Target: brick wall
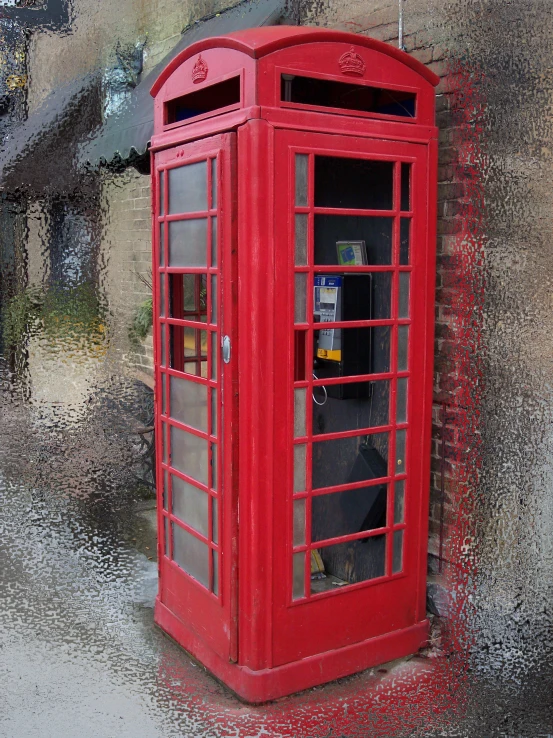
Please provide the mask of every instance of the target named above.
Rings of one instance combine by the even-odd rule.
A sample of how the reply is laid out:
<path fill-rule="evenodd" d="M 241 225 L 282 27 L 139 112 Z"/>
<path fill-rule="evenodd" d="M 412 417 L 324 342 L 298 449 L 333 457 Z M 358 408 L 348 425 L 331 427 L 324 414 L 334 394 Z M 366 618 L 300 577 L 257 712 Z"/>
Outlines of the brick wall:
<path fill-rule="evenodd" d="M 130 168 L 122 174 L 103 173 L 102 186 L 103 215 L 101 289 L 106 296 L 110 313 L 110 358 L 120 366 L 128 366 L 151 384 L 153 373 L 153 352 L 151 331 L 146 339 L 137 347 L 133 346 L 129 338 L 129 329 L 138 307 L 151 297 L 151 290 L 144 281 L 151 283 L 151 230 L 150 179 Z"/>
<path fill-rule="evenodd" d="M 432 571 L 441 568 L 439 557 L 446 561 L 454 559 L 451 536 L 466 486 L 473 483 L 473 471 L 466 463 L 466 451 L 479 443 L 468 410 L 474 403 L 474 389 L 470 384 L 468 366 L 477 341 L 475 276 L 466 255 L 468 215 L 474 208 L 470 198 L 476 195 L 470 185 L 472 172 L 460 152 L 470 150 L 472 142 L 467 140 L 467 89 L 462 75 L 453 66 L 449 50 L 451 46 L 450 30 L 443 24 L 438 7 L 432 9 L 428 3 L 412 0 L 404 6 L 403 46 L 406 52 L 418 60 L 441 78 L 436 91 L 436 123 L 439 129 L 438 202 L 435 355 L 429 534 L 429 565 Z M 302 22 L 361 34 L 398 46 L 398 2 L 374 0 L 370 3 L 313 3 Z"/>

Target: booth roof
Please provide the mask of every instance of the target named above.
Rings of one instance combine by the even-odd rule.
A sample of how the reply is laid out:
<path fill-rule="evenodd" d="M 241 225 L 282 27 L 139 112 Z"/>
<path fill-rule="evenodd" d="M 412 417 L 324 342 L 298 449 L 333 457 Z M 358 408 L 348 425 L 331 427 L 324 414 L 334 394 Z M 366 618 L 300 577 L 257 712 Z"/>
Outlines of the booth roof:
<path fill-rule="evenodd" d="M 175 47 L 137 86 L 132 92 L 124 110 L 112 116 L 79 147 L 78 158 L 80 166 L 95 167 L 118 160 L 125 162 L 143 154 L 147 151 L 153 131 L 153 101 L 150 95 L 150 90 L 155 81 L 170 62 L 192 44 L 210 37 L 224 35 L 240 30 L 279 23 L 286 14 L 287 0 L 247 0 L 228 10 L 194 24 L 186 30 Z"/>

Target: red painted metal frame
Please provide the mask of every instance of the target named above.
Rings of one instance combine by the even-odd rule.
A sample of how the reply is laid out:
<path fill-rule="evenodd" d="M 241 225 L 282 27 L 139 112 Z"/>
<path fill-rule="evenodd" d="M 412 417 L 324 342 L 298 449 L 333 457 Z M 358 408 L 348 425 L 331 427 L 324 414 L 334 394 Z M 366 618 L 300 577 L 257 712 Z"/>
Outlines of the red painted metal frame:
<path fill-rule="evenodd" d="M 154 86 L 155 108 L 154 163 L 182 152 L 194 159 L 217 149 L 225 160 L 219 228 L 223 225 L 227 269 L 221 281 L 231 286 L 224 299 L 225 332 L 232 335 L 232 360 L 224 381 L 225 418 L 232 417 L 225 434 L 224 465 L 234 493 L 227 495 L 223 531 L 227 571 L 223 578 L 222 598 L 230 608 L 223 621 L 231 627 L 231 643 L 215 642 L 208 631 L 213 623 L 222 622 L 187 598 L 181 581 L 170 580 L 172 596 L 164 601 L 165 578 L 172 578 L 172 568 L 160 564 L 160 590 L 155 617 L 158 624 L 244 699 L 255 702 L 273 699 L 416 651 L 426 638 L 425 587 L 432 387 L 434 262 L 437 132 L 433 124 L 433 88 L 438 78 L 413 59 L 391 47 L 364 37 L 319 29 L 277 27 L 199 41 L 171 62 Z M 361 156 L 413 162 L 415 206 L 406 215 L 418 221 L 411 236 L 413 260 L 405 270 L 417 275 L 411 286 L 411 315 L 400 323 L 411 324 L 409 371 L 400 376 L 410 376 L 411 470 L 417 461 L 404 524 L 395 527 L 411 531 L 404 544 L 408 553 L 407 569 L 399 574 L 350 586 L 344 590 L 291 602 L 291 488 L 293 331 L 292 188 L 290 152 L 296 149 L 308 152 L 339 150 Z M 279 74 L 289 69 L 341 79 L 335 60 L 351 47 L 368 62 L 364 83 L 417 91 L 417 116 L 415 120 L 311 109 L 280 104 Z M 163 115 L 166 102 L 208 85 L 219 77 L 242 74 L 241 108 L 165 127 Z M 155 347 L 156 375 L 156 431 L 161 439 L 160 346 L 156 320 Z M 200 52 L 209 69 L 208 79 L 196 86 L 190 74 Z M 160 556 L 163 560 L 162 461 L 158 456 Z M 232 161 L 231 146 L 221 144 L 223 131 L 237 131 L 236 160 Z M 277 283 L 286 289 L 287 313 L 277 312 Z M 359 376 L 340 379 L 298 382 L 303 386 L 359 381 Z M 398 321 L 393 313 L 390 320 L 362 321 L 355 325 L 390 325 L 395 332 Z M 225 588 L 236 581 L 239 567 L 237 599 L 225 600 Z M 368 485 L 362 482 L 320 489 L 320 494 Z M 306 272 L 345 273 L 346 267 L 307 268 Z M 364 268 L 364 272 L 398 271 L 395 265 Z M 394 433 L 393 415 L 387 425 L 369 431 Z M 376 376 L 395 384 L 394 364 L 388 372 Z M 154 312 L 159 315 L 159 286 L 156 280 Z M 362 211 L 363 215 L 390 216 L 390 211 Z M 153 205 L 157 217 L 157 181 L 154 176 Z M 371 619 L 359 610 L 370 600 Z M 229 184 L 234 164 L 237 169 L 233 187 Z M 240 523 L 237 536 L 237 501 L 240 505 Z M 391 549 L 388 545 L 387 564 L 390 573 Z M 412 378 L 420 380 L 415 394 Z M 397 258 L 398 233 L 393 247 Z M 394 502 L 389 495 L 388 514 Z M 395 602 L 402 614 L 392 611 Z"/>

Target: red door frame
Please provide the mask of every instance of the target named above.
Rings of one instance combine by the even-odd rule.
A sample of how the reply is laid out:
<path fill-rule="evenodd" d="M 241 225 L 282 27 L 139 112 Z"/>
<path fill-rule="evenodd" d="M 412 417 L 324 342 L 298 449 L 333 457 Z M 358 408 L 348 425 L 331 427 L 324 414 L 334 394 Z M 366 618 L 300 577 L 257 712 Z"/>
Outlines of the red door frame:
<path fill-rule="evenodd" d="M 233 441 L 237 419 L 236 267 L 236 134 L 225 133 L 160 151 L 152 156 L 152 170 L 156 172 L 152 194 L 154 214 L 153 240 L 154 310 L 154 351 L 156 390 L 155 397 L 156 437 L 162 441 L 156 445 L 158 514 L 158 561 L 160 589 L 156 602 L 155 617 L 157 623 L 170 632 L 178 631 L 184 646 L 195 652 L 197 643 L 204 643 L 227 661 L 236 661 L 238 649 L 237 586 L 237 490 L 238 468 L 237 450 Z M 217 300 L 216 357 L 212 357 L 213 343 L 208 339 L 209 360 L 218 362 L 217 379 L 207 386 L 218 386 L 218 492 L 218 543 L 212 542 L 208 546 L 219 553 L 219 584 L 217 593 L 210 592 L 165 555 L 165 519 L 173 519 L 164 510 L 164 474 L 170 467 L 170 459 L 164 462 L 163 408 L 161 395 L 162 375 L 190 377 L 170 367 L 162 368 L 161 331 L 165 325 L 179 325 L 184 322 L 169 317 L 169 283 L 166 277 L 164 318 L 160 317 L 160 279 L 171 273 L 209 273 L 217 276 Z M 165 176 L 163 215 L 159 215 L 160 170 L 204 160 L 209 161 L 210 157 L 218 157 L 217 206 L 209 208 L 208 215 L 217 215 L 217 263 L 207 268 L 172 268 L 168 266 L 168 209 L 168 178 Z M 223 363 L 221 355 L 221 337 L 229 335 L 231 343 L 230 363 Z M 210 315 L 212 300 L 210 282 L 208 277 L 207 311 Z M 211 192 L 211 167 L 207 166 L 207 189 Z M 164 221 L 164 243 L 160 244 L 160 225 Z M 167 366 L 169 362 L 169 335 L 167 330 L 166 339 Z M 160 248 L 164 249 L 163 267 L 160 263 Z M 209 506 L 209 528 L 212 523 L 212 510 Z M 208 414 L 211 419 L 211 408 L 208 402 Z M 168 511 L 171 503 L 169 498 L 166 503 Z"/>

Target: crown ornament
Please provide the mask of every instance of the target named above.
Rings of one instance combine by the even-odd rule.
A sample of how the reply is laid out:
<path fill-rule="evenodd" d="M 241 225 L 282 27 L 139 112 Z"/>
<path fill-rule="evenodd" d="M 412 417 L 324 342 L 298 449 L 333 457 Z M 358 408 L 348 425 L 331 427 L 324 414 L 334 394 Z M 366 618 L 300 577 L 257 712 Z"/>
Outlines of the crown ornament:
<path fill-rule="evenodd" d="M 347 75 L 356 76 L 363 76 L 366 70 L 366 65 L 363 59 L 355 50 L 353 45 L 350 50 L 346 52 L 339 58 L 338 62 L 342 73 Z"/>
<path fill-rule="evenodd" d="M 208 72 L 208 67 L 202 58 L 200 54 L 194 65 L 192 72 L 192 80 L 194 84 L 197 84 L 204 81 L 206 79 Z"/>

